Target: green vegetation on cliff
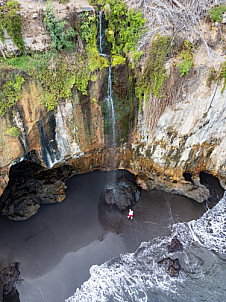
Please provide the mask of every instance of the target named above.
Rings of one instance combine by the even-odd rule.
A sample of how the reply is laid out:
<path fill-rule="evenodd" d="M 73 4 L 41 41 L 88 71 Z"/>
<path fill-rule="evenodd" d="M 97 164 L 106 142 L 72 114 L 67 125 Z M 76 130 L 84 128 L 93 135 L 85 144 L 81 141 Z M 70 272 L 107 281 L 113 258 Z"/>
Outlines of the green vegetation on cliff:
<path fill-rule="evenodd" d="M 180 75 L 181 77 L 186 74 L 188 74 L 193 64 L 193 46 L 187 39 L 184 43 L 183 48 L 180 54 L 180 58 L 182 59 L 182 62 L 177 65 L 180 71 Z"/>
<path fill-rule="evenodd" d="M 220 80 L 223 80 L 223 84 L 222 93 L 224 92 L 226 85 L 226 62 L 225 60 L 223 64 L 222 62 L 220 74 Z"/>
<path fill-rule="evenodd" d="M 22 23 L 20 13 L 19 15 L 20 10 L 19 6 L 20 4 L 16 1 L 7 1 L 5 2 L 1 2 L 0 5 L 0 38 L 3 43 L 5 42 L 4 31 L 3 33 L 4 28 L 6 30 L 8 35 L 12 38 L 13 43 L 18 47 L 18 49 L 24 52 L 24 44 L 22 36 Z"/>
<path fill-rule="evenodd" d="M 0 113 L 4 112 L 5 114 L 7 108 L 11 108 L 18 100 L 22 96 L 17 89 L 17 94 L 8 91 L 10 86 L 14 92 L 13 83 L 15 82 L 14 73 L 19 73 L 21 72 L 26 75 L 26 80 L 35 80 L 40 86 L 42 92 L 42 103 L 49 110 L 54 110 L 57 104 L 60 99 L 69 99 L 72 95 L 72 90 L 74 86 L 85 95 L 87 94 L 87 90 L 88 82 L 95 79 L 92 74 L 88 66 L 88 62 L 84 56 L 77 56 L 74 54 L 69 54 L 65 55 L 54 52 L 47 52 L 49 53 L 35 54 L 31 56 L 24 56 L 3 60 L 2 65 L 8 73 L 7 80 L 10 75 L 13 76 L 14 81 L 6 81 L 4 72 L 0 77 L 0 80 L 2 84 L 2 90 L 0 96 Z M 10 98 L 6 96 L 10 94 Z"/>
<path fill-rule="evenodd" d="M 20 133 L 21 132 L 19 132 L 17 127 L 13 126 L 13 127 L 8 128 L 6 132 L 6 134 L 14 137 L 18 136 Z"/>
<path fill-rule="evenodd" d="M 226 11 L 226 5 L 224 4 L 217 6 L 213 8 L 209 11 L 211 17 L 214 21 L 219 23 L 221 22 L 223 13 Z"/>
<path fill-rule="evenodd" d="M 217 72 L 214 68 L 211 68 L 211 69 L 206 81 L 206 85 L 209 87 L 211 87 L 212 83 L 218 79 Z"/>
<path fill-rule="evenodd" d="M 218 71 L 213 68 L 211 68 L 210 72 L 207 78 L 206 83 L 207 86 L 210 87 L 214 81 L 223 81 L 223 85 L 221 93 L 223 93 L 225 89 L 226 85 L 226 61 L 224 61 L 221 65 L 219 70 Z"/>
<path fill-rule="evenodd" d="M 80 28 L 81 38 L 85 43 L 86 41 L 86 49 L 89 62 L 89 67 L 91 72 L 93 72 L 97 70 L 100 70 L 105 67 L 108 67 L 108 62 L 104 57 L 100 56 L 98 49 L 96 36 L 97 38 L 97 19 L 95 14 L 91 15 L 87 14 L 89 13 L 84 13 L 82 16 L 81 26 Z"/>
<path fill-rule="evenodd" d="M 136 89 L 136 95 L 140 101 L 140 105 L 141 107 L 141 102 L 145 96 L 146 105 L 148 101 L 150 93 L 153 93 L 156 97 L 160 98 L 162 97 L 163 83 L 167 76 L 166 71 L 164 64 L 166 60 L 167 55 L 168 55 L 172 45 L 171 44 L 172 38 L 165 36 L 156 35 L 152 41 L 151 49 L 149 51 L 149 55 L 143 73 L 139 73 L 137 78 Z"/>
<path fill-rule="evenodd" d="M 59 99 L 63 98 L 68 99 L 72 94 L 71 90 L 75 82 L 75 77 L 71 71 L 67 67 L 67 63 L 60 59 L 62 57 L 57 57 L 53 62 L 52 66 L 50 65 L 48 69 L 43 68 L 38 71 L 37 77 L 44 89 L 44 94 L 42 102 L 47 108 L 49 110 L 53 110 L 56 106 L 59 100 Z"/>
<path fill-rule="evenodd" d="M 97 79 L 97 71 L 109 66 L 109 63 L 107 59 L 99 54 L 97 42 L 98 26 L 98 19 L 95 13 L 82 13 L 80 17 L 76 16 L 77 23 L 73 25 L 73 28 L 65 21 L 55 16 L 53 3 L 49 0 L 47 6 L 44 21 L 47 33 L 51 36 L 51 50 L 44 53 L 38 53 L 9 58 L 0 60 L 1 68 L 7 70 L 10 75 L 6 77 L 0 76 L 2 86 L 0 112 L 2 115 L 10 108 L 15 105 L 18 100 L 21 96 L 21 88 L 25 78 L 27 81 L 34 80 L 40 87 L 42 102 L 45 107 L 49 110 L 53 110 L 60 99 L 67 99 L 71 97 L 73 87 L 76 87 L 82 94 L 87 95 L 87 89 L 89 82 Z M 124 2 L 120 0 L 101 1 L 92 1 L 99 9 L 103 9 L 105 17 L 107 37 L 112 58 L 111 59 L 113 67 L 125 63 L 128 56 L 134 60 L 138 60 L 141 54 L 137 50 L 136 45 L 143 31 L 143 27 L 145 20 L 140 12 L 132 9 L 129 12 Z M 3 32 L 3 28 L 7 29 L 16 43 L 21 50 L 24 48 L 21 32 L 22 25 L 21 20 L 18 14 L 19 6 L 17 2 L 11 1 L 7 1 L 6 8 L 1 6 L 1 13 L 7 12 L 1 20 L 0 25 L 0 37 L 4 39 Z M 10 29 L 10 22 L 6 23 L 8 11 L 13 17 L 16 25 L 14 31 Z M 24 77 L 18 88 L 21 73 Z"/>
<path fill-rule="evenodd" d="M 67 29 L 65 29 L 66 25 L 66 22 L 61 20 L 61 18 L 57 17 L 55 17 L 55 14 L 53 6 L 51 0 L 47 1 L 46 14 L 44 20 L 47 32 L 50 34 L 51 38 L 51 46 L 53 49 L 57 49 L 59 51 L 63 49 L 72 50 L 74 46 L 73 39 L 74 38 L 76 34 L 75 30 L 71 27 Z"/>
<path fill-rule="evenodd" d="M 111 55 L 120 55 L 124 57 L 128 55 L 133 56 L 133 54 L 137 52 L 137 43 L 141 36 L 144 32 L 144 28 L 145 20 L 142 13 L 137 10 L 131 9 L 129 11 L 126 5 L 122 0 L 91 0 L 88 2 L 92 5 L 96 6 L 99 10 L 103 10 L 105 18 L 107 22 L 107 29 L 106 33 L 107 39 L 111 46 Z"/>
<path fill-rule="evenodd" d="M 10 73 L 6 71 L 6 72 L 2 73 L 0 79 L 0 84 L 2 89 L 0 91 L 0 113 L 2 116 L 7 112 L 9 108 L 13 107 L 20 98 L 22 93 L 22 84 L 23 84 L 25 80 L 22 76 L 18 74 Z"/>

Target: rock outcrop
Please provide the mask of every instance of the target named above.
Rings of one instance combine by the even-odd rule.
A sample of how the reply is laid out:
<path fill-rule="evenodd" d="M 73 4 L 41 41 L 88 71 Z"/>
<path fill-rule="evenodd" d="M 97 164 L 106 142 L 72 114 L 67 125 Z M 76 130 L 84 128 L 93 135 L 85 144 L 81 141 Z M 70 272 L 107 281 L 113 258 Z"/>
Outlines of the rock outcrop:
<path fill-rule="evenodd" d="M 18 280 L 20 275 L 19 266 L 19 264 L 17 263 L 12 263 L 11 265 L 7 267 L 0 271 L 0 302 L 3 302 L 3 295 L 7 295 L 8 294 L 12 291 L 15 286 L 15 284 Z"/>
<path fill-rule="evenodd" d="M 17 220 L 23 220 L 28 218 L 37 213 L 38 210 L 41 204 L 50 204 L 62 201 L 65 197 L 65 191 L 66 187 L 65 182 L 73 173 L 71 167 L 65 166 L 49 170 L 45 170 L 37 161 L 30 161 L 31 157 L 29 153 L 28 156 L 21 162 L 11 167 L 9 174 L 9 182 L 4 192 L 0 198 L 0 203 L 2 206 L 2 211 L 3 215 L 7 215 L 10 219 Z"/>
<path fill-rule="evenodd" d="M 168 247 L 168 252 L 171 253 L 178 252 L 178 251 L 182 252 L 183 250 L 183 246 L 179 240 L 178 240 L 176 236 L 171 240 L 171 241 L 170 245 L 166 246 Z"/>
<path fill-rule="evenodd" d="M 105 201 L 110 205 L 115 205 L 117 206 L 119 210 L 123 210 L 127 208 L 128 207 L 130 207 L 139 201 L 140 193 L 139 189 L 138 188 L 134 183 L 130 181 L 124 176 L 123 176 L 118 179 L 116 183 L 114 183 L 109 187 L 106 189 L 105 194 Z"/>
<path fill-rule="evenodd" d="M 158 262 L 158 265 L 166 268 L 168 274 L 172 277 L 178 277 L 180 272 L 181 268 L 178 258 L 173 259 L 168 257 L 169 258 L 165 258 Z"/>

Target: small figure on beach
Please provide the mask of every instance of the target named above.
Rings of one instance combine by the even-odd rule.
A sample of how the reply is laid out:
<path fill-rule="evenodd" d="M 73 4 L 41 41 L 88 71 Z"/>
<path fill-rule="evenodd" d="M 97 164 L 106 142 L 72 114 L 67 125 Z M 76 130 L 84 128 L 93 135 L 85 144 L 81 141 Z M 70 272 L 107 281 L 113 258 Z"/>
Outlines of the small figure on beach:
<path fill-rule="evenodd" d="M 129 209 L 129 215 L 127 217 L 132 220 L 133 218 L 133 213 L 132 209 Z"/>

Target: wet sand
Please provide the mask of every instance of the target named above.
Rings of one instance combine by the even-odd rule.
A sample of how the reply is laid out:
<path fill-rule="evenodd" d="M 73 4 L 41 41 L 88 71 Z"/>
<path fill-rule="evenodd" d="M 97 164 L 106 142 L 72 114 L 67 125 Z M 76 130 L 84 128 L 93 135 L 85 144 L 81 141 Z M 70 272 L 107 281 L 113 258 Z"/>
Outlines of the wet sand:
<path fill-rule="evenodd" d="M 94 172 L 85 175 L 75 176 L 68 181 L 67 197 L 63 203 L 59 204 L 42 206 L 37 215 L 25 221 L 11 221 L 4 217 L 0 217 L 0 269 L 14 261 L 21 262 L 21 275 L 23 279 L 17 286 L 21 302 L 62 302 L 68 297 L 89 278 L 89 269 L 94 264 L 101 264 L 111 259 L 127 252 L 134 252 L 143 241 L 147 241 L 158 236 L 166 236 L 170 234 L 170 228 L 173 223 L 180 221 L 188 221 L 199 218 L 205 210 L 205 206 L 180 196 L 168 194 L 162 191 L 142 192 L 139 204 L 133 207 L 134 211 L 134 221 L 127 220 L 127 212 L 122 213 L 116 209 L 107 205 L 103 199 L 105 188 L 112 180 L 113 172 Z M 132 175 L 124 171 L 117 171 L 117 177 L 123 174 L 133 179 Z"/>

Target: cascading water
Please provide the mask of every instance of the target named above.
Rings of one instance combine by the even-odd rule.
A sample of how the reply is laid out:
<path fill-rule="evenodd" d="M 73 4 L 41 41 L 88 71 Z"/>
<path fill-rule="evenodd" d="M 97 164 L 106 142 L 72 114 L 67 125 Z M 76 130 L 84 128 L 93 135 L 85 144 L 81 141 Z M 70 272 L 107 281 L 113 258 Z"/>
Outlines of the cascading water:
<path fill-rule="evenodd" d="M 115 115 L 114 105 L 112 95 L 112 68 L 110 65 L 109 69 L 108 78 L 108 87 L 106 100 L 108 105 L 108 114 L 110 129 L 110 136 L 109 140 L 110 144 L 110 147 L 115 148 L 116 148 L 116 139 L 115 128 L 116 124 Z"/>
<path fill-rule="evenodd" d="M 105 99 L 108 109 L 108 113 L 109 133 L 109 147 L 113 149 L 114 154 L 115 153 L 116 143 L 116 122 L 114 104 L 113 100 L 112 79 L 112 66 L 109 66 L 108 78 L 108 82 L 107 95 Z M 103 37 L 102 16 L 102 11 L 100 11 L 99 14 L 99 27 L 98 36 L 99 52 L 101 56 L 107 57 L 107 54 L 103 53 Z M 113 154 L 112 160 L 113 160 L 112 167 L 114 170 L 115 166 L 115 161 L 114 156 Z"/>
<path fill-rule="evenodd" d="M 103 55 L 102 39 L 102 11 L 100 11 L 99 14 L 99 26 L 98 39 L 99 51 L 100 55 Z"/>
<path fill-rule="evenodd" d="M 19 111 L 16 111 L 14 117 L 14 122 L 18 129 L 19 129 L 20 133 L 20 138 L 21 142 L 24 152 L 25 154 L 27 150 L 27 143 L 25 130 L 23 125 L 23 121 L 21 117 L 20 118 L 20 114 Z"/>
<path fill-rule="evenodd" d="M 226 274 L 226 244 L 225 240 L 226 232 L 225 224 L 226 214 L 226 192 L 223 198 L 214 208 L 209 210 L 200 218 L 187 223 L 178 223 L 173 225 L 172 230 L 172 236 L 168 237 L 158 237 L 151 241 L 142 243 L 136 252 L 122 255 L 99 266 L 95 265 L 91 267 L 90 272 L 91 276 L 89 280 L 83 284 L 67 302 L 83 302 L 96 301 L 103 302 L 107 301 L 134 302 L 141 301 L 166 302 L 199 302 L 203 301 L 208 302 L 219 302 L 226 301 L 226 286 L 225 282 Z M 166 257 L 178 258 L 182 267 L 179 277 L 170 277 L 164 268 L 159 266 L 157 262 Z M 168 252 L 167 245 L 171 243 L 171 238 L 176 235 L 183 246 L 183 251 L 177 252 L 172 254 Z"/>

